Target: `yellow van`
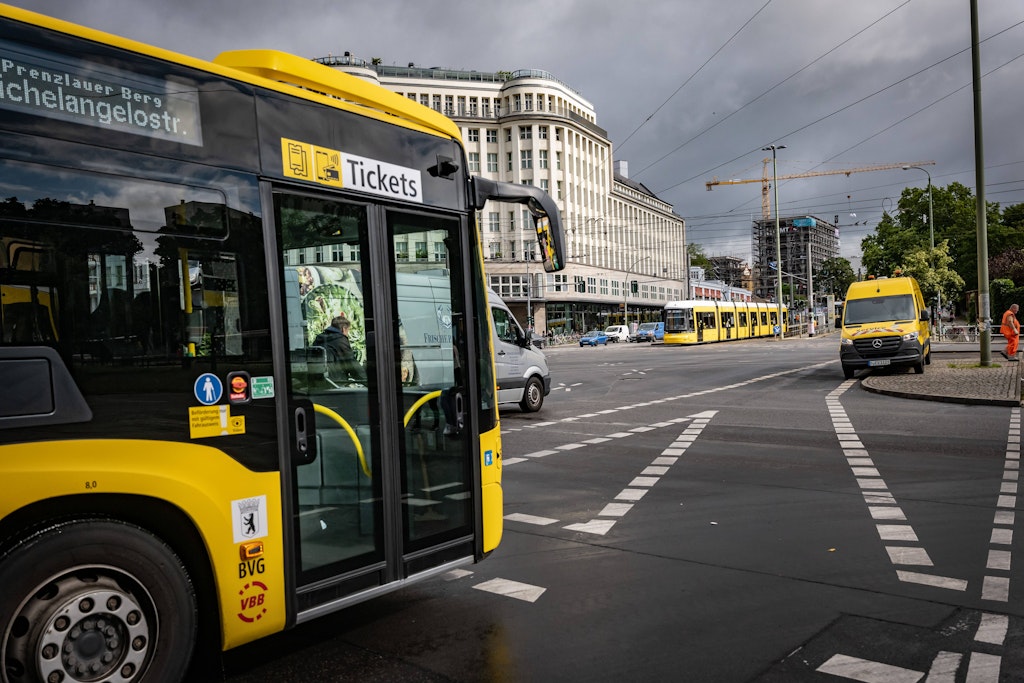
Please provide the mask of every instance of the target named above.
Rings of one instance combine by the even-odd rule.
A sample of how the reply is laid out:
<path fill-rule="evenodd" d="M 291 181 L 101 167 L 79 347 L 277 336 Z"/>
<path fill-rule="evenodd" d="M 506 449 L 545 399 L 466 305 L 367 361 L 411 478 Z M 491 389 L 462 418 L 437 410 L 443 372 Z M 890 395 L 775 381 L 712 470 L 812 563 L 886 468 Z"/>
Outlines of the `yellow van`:
<path fill-rule="evenodd" d="M 931 363 L 929 321 L 930 317 L 917 281 L 911 277 L 893 277 L 854 282 L 849 287 L 843 309 L 840 358 L 845 378 L 851 379 L 857 369 L 890 366 L 911 366 L 918 375 L 924 372 L 924 365 Z"/>

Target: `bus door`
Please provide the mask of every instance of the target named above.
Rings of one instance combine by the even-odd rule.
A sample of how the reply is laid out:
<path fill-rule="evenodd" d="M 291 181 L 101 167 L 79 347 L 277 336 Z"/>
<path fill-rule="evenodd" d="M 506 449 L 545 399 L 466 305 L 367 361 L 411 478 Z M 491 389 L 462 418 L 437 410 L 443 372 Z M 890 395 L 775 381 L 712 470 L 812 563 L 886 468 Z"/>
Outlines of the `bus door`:
<path fill-rule="evenodd" d="M 274 192 L 274 210 L 280 237 L 279 261 L 289 370 L 288 399 L 296 421 L 290 429 L 292 520 L 299 621 L 303 611 L 369 591 L 457 557 L 471 556 L 474 495 L 469 408 L 460 359 L 465 359 L 463 262 L 458 219 L 390 213 L 378 206 L 307 194 Z"/>

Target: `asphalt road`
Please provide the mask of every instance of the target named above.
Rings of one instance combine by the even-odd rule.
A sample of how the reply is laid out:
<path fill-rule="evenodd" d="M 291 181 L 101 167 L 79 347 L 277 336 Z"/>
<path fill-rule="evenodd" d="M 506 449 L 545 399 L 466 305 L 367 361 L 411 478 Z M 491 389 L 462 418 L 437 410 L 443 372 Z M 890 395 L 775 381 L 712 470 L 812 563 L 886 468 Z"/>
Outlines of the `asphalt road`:
<path fill-rule="evenodd" d="M 923 402 L 872 394 L 842 376 L 834 337 L 783 341 L 750 341 L 686 348 L 625 344 L 594 348 L 560 347 L 548 351 L 555 386 L 540 413 L 502 412 L 506 527 L 502 544 L 486 561 L 228 653 L 221 678 L 231 681 L 631 681 L 991 681 L 1024 679 L 1021 577 L 1011 561 L 1021 427 L 1019 409 Z"/>

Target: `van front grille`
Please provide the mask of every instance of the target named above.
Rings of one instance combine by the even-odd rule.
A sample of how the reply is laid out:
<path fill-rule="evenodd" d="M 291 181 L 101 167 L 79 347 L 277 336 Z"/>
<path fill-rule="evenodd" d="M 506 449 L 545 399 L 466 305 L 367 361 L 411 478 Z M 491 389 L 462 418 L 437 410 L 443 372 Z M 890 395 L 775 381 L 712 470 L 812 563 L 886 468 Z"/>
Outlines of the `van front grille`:
<path fill-rule="evenodd" d="M 901 345 L 901 338 L 897 336 L 890 337 L 877 337 L 869 339 L 859 339 L 854 341 L 854 348 L 862 357 L 890 355 L 898 351 Z"/>

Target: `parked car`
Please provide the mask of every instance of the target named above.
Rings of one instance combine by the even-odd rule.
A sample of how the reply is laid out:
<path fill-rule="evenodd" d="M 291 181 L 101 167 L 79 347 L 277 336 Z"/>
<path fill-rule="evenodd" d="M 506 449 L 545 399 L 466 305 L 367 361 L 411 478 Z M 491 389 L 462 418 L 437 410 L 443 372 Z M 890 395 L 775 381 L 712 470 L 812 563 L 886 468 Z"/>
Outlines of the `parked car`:
<path fill-rule="evenodd" d="M 664 322 L 649 322 L 647 323 L 641 323 L 637 331 L 634 341 L 639 342 L 646 342 L 663 341 L 664 337 Z"/>
<path fill-rule="evenodd" d="M 613 325 L 606 328 L 604 332 L 608 337 L 611 342 L 616 343 L 620 341 L 627 342 L 630 337 L 628 329 L 625 325 Z"/>
<path fill-rule="evenodd" d="M 602 331 L 600 330 L 591 330 L 582 336 L 579 341 L 580 347 L 588 345 L 591 346 L 603 345 L 607 345 L 609 337 Z"/>

